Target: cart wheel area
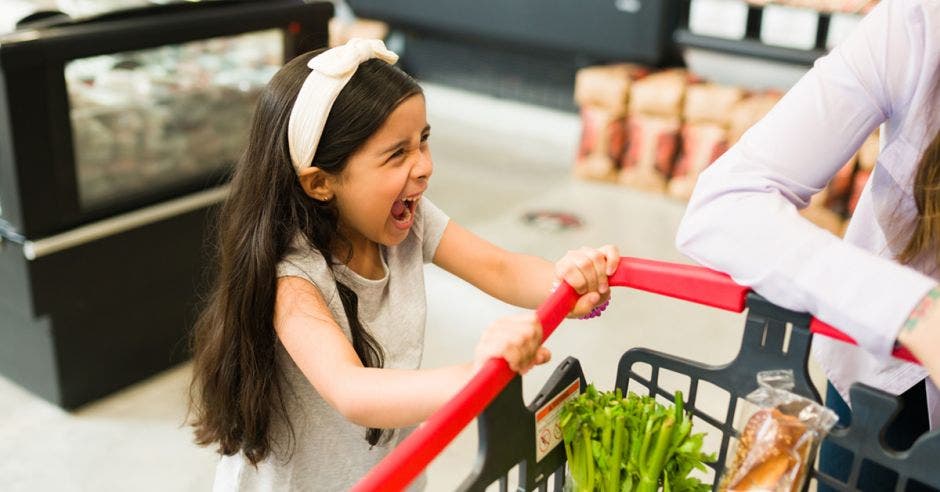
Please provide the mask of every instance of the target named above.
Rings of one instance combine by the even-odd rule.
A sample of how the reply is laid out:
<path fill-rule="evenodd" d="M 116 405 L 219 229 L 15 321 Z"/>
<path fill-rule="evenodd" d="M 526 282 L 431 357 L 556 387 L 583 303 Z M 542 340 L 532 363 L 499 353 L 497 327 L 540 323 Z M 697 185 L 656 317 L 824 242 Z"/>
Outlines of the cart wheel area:
<path fill-rule="evenodd" d="M 755 375 L 762 370 L 792 369 L 795 379 L 794 392 L 817 401 L 822 400 L 809 378 L 807 366 L 812 338 L 809 315 L 781 308 L 750 292 L 746 301 L 748 309 L 741 348 L 734 360 L 726 365 L 712 366 L 642 348 L 628 350 L 620 359 L 616 380 L 616 388 L 672 400 L 673 392 L 663 387 L 662 370 L 689 377 L 686 407 L 695 420 L 709 424 L 709 434 L 720 433 L 718 460 L 709 466 L 714 470 L 713 488 L 717 489 L 732 439 L 738 436 L 734 420 L 739 401 L 758 387 Z M 478 458 L 473 470 L 459 490 L 479 491 L 498 481 L 500 491 L 508 490 L 508 474 L 518 464 L 518 491 L 561 489 L 564 485 L 566 459 L 563 446 L 548 437 L 542 418 L 558 408 L 576 387 L 579 394 L 587 385 L 578 360 L 568 356 L 559 366 L 530 405 L 523 404 L 521 378 L 516 376 L 478 418 L 479 446 Z M 870 462 L 894 471 L 899 475 L 895 490 L 902 491 L 914 482 L 940 490 L 940 430 L 920 437 L 909 451 L 887 449 L 880 437 L 899 409 L 898 399 L 884 392 L 861 384 L 852 386 L 853 417 L 851 427 L 833 429 L 827 440 L 852 453 L 853 463 L 846 483 L 813 469 L 804 491 L 814 479 L 840 491 L 858 490 L 858 481 L 863 463 Z M 705 412 L 699 387 L 702 381 L 728 392 L 727 410 L 722 418 Z M 641 364 L 650 366 L 648 376 L 636 370 Z"/>

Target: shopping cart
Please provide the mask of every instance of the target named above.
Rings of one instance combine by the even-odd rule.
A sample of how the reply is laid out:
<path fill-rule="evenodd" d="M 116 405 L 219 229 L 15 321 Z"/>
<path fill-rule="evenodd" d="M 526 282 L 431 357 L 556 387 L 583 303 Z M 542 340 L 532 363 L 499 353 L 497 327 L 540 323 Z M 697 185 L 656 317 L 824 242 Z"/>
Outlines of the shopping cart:
<path fill-rule="evenodd" d="M 642 348 L 628 350 L 619 361 L 615 387 L 672 399 L 672 394 L 663 387 L 661 374 L 668 371 L 689 377 L 686 407 L 696 420 L 709 424 L 709 434 L 720 433 L 720 447 L 714 469 L 713 487 L 717 488 L 731 439 L 738 436 L 733 423 L 739 400 L 757 388 L 756 373 L 763 370 L 791 369 L 795 377 L 794 392 L 820 402 L 821 398 L 808 376 L 807 364 L 813 334 L 820 334 L 854 344 L 854 339 L 806 314 L 780 308 L 722 274 L 704 268 L 625 257 L 609 280 L 610 286 L 625 286 L 736 312 L 748 310 L 741 349 L 735 359 L 727 365 L 713 366 Z M 498 482 L 500 491 L 507 491 L 510 471 L 518 466 L 518 490 L 563 490 L 566 458 L 559 433 L 553 432 L 551 418 L 566 399 L 577 394 L 587 386 L 578 360 L 569 357 L 562 362 L 529 406 L 523 403 L 521 378 L 510 370 L 504 359 L 492 359 L 456 396 L 413 433 L 354 487 L 354 491 L 403 490 L 472 419 L 478 416 L 479 452 L 476 464 L 459 489 L 476 491 Z M 898 473 L 896 491 L 902 491 L 914 481 L 940 490 L 940 430 L 921 436 L 907 452 L 889 449 L 883 444 L 882 433 L 900 407 L 896 397 L 859 383 L 850 389 L 853 412 L 850 427 L 833 429 L 826 440 L 855 455 L 845 481 L 812 469 L 810 477 L 837 490 L 856 490 L 863 463 L 872 463 Z M 570 310 L 578 296 L 570 286 L 562 284 L 537 312 L 546 340 Z M 728 393 L 727 409 L 722 419 L 711 414 L 699 405 L 701 383 L 711 384 Z M 910 352 L 898 348 L 894 356 L 916 362 Z M 638 369 L 644 365 L 650 368 L 648 375 Z"/>

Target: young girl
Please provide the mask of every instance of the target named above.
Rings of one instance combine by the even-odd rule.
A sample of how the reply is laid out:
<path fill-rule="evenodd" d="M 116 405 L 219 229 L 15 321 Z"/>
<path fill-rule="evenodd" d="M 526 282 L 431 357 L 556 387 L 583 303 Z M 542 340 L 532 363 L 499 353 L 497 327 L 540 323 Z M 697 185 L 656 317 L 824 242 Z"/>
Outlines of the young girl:
<path fill-rule="evenodd" d="M 540 344 L 542 330 L 531 313 L 499 320 L 486 330 L 477 347 L 473 363 L 419 371 L 426 315 L 423 264 L 431 261 L 499 299 L 529 309 L 545 300 L 554 281 L 564 279 L 583 294 L 571 315 L 597 314 L 610 295 L 606 277 L 615 269 L 620 256 L 613 246 L 569 252 L 556 266 L 542 259 L 505 252 L 452 222 L 424 196 L 432 172 L 424 98 L 416 81 L 392 65 L 398 58 L 378 41 L 354 40 L 345 46 L 299 56 L 277 72 L 260 98 L 246 152 L 237 167 L 220 217 L 218 275 L 212 295 L 195 328 L 192 403 L 196 440 L 201 445 L 217 444 L 222 457 L 216 475 L 216 490 L 347 490 L 419 424 L 457 392 L 490 357 L 504 357 L 513 369 L 523 373 L 551 356 Z"/>

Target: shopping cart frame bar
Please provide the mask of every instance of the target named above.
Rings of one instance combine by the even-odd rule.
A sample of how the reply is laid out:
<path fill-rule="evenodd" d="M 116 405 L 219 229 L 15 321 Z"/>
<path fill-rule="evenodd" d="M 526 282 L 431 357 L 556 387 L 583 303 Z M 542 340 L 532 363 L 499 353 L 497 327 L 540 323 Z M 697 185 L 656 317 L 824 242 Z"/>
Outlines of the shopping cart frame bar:
<path fill-rule="evenodd" d="M 351 489 L 356 492 L 377 491 L 399 491 L 405 489 L 456 436 L 496 398 L 516 375 L 502 358 L 494 358 L 487 362 L 463 389 L 401 443 Z M 629 257 L 622 257 L 615 273 L 607 280 L 611 287 L 628 287 L 738 313 L 744 312 L 751 289 L 736 283 L 726 274 L 698 266 Z M 543 330 L 543 342 L 548 339 L 574 306 L 579 296 L 571 286 L 563 282 L 535 312 Z M 853 344 L 858 344 L 855 339 L 830 325 L 811 317 L 809 323 L 810 332 Z M 917 363 L 916 359 L 906 348 L 896 348 L 893 353 L 894 357 Z"/>

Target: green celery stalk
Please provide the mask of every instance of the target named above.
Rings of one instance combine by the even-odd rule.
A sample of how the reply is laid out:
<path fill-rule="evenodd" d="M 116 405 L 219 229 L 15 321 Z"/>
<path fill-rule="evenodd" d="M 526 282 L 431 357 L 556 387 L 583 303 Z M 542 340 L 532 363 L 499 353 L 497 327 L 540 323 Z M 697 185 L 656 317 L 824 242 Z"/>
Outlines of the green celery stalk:
<path fill-rule="evenodd" d="M 658 491 L 659 479 L 665 463 L 666 452 L 671 444 L 672 432 L 675 421 L 674 416 L 670 414 L 666 416 L 663 420 L 657 435 L 656 441 L 652 451 L 646 462 L 647 466 L 643 471 L 638 488 L 638 492 L 654 492 Z"/>
<path fill-rule="evenodd" d="M 584 462 L 586 470 L 586 474 L 584 486 L 586 490 L 590 491 L 594 490 L 594 463 L 592 445 L 590 430 L 586 426 L 582 428 L 582 436 L 584 448 Z"/>
<path fill-rule="evenodd" d="M 653 428 L 654 426 L 654 418 L 647 418 L 645 421 L 643 438 L 639 453 L 639 462 L 638 464 L 642 473 L 647 467 L 647 462 L 648 452 L 654 432 Z"/>
<path fill-rule="evenodd" d="M 607 480 L 607 491 L 612 492 L 616 492 L 620 490 L 621 467 L 623 444 L 622 442 L 624 438 L 625 430 L 624 419 L 621 414 L 614 419 L 613 428 L 614 426 L 613 446 L 611 450 L 610 463 Z"/>
<path fill-rule="evenodd" d="M 571 475 L 578 491 L 621 492 L 654 492 L 662 485 L 664 492 L 687 492 L 708 490 L 708 486 L 689 476 L 692 469 L 705 469 L 704 463 L 715 459 L 701 452 L 703 434 L 691 435 L 692 425 L 690 416 L 686 415 L 681 392 L 674 394 L 674 407 L 668 408 L 655 401 L 653 397 L 629 393 L 623 397 L 620 391 L 600 392 L 590 384 L 583 394 L 565 405 L 560 422 Z"/>
<path fill-rule="evenodd" d="M 601 445 L 604 450 L 609 450 L 611 445 L 611 441 L 613 433 L 612 420 L 610 409 L 609 407 L 604 409 L 603 415 L 601 422 L 602 427 L 601 434 Z"/>

